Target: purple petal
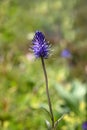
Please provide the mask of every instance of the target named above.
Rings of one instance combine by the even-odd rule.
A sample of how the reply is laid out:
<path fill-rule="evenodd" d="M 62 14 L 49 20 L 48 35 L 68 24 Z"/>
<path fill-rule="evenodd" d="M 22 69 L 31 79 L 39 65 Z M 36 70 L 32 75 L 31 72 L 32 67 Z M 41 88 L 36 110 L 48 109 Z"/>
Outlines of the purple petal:
<path fill-rule="evenodd" d="M 87 130 L 87 121 L 85 121 L 82 125 L 82 129 L 85 130 Z"/>
<path fill-rule="evenodd" d="M 66 58 L 70 58 L 72 56 L 69 50 L 68 49 L 64 49 L 61 54 L 62 57 Z"/>

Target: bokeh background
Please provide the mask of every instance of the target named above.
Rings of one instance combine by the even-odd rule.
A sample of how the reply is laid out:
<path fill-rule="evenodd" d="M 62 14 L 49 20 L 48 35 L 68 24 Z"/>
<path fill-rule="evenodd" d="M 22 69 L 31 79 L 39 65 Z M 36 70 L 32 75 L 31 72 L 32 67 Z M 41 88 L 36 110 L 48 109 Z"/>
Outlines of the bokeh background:
<path fill-rule="evenodd" d="M 36 30 L 40 30 L 45 34 L 46 38 L 52 45 L 52 49 L 50 57 L 45 61 L 49 80 L 49 88 L 55 119 L 56 120 L 64 114 L 66 114 L 60 122 L 57 129 L 60 130 L 87 130 L 87 129 L 82 128 L 83 124 L 86 120 L 86 110 L 87 106 L 86 105 L 87 97 L 86 93 L 87 85 L 87 0 L 0 0 L 0 130 L 46 130 L 45 119 L 49 120 L 49 117 L 44 109 L 44 108 L 48 109 L 46 93 L 43 72 L 40 59 L 36 60 L 33 55 L 29 48 L 31 45 L 32 38 Z"/>

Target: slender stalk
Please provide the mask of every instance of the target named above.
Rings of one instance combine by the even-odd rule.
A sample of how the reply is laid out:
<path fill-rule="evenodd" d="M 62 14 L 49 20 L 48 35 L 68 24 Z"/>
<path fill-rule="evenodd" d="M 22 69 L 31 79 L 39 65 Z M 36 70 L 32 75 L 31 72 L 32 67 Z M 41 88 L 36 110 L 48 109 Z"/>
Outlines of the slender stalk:
<path fill-rule="evenodd" d="M 44 61 L 44 60 L 41 56 L 42 65 L 44 73 L 45 80 L 46 84 L 46 91 L 48 102 L 50 112 L 51 116 L 52 126 L 52 130 L 54 130 L 54 119 L 52 107 L 49 93 L 48 85 L 48 81 L 46 69 Z"/>

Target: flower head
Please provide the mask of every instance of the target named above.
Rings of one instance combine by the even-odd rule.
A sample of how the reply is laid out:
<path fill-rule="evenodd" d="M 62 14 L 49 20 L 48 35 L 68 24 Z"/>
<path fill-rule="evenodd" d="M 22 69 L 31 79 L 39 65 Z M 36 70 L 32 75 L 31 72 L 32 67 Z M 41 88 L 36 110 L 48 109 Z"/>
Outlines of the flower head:
<path fill-rule="evenodd" d="M 62 57 L 67 58 L 71 58 L 72 56 L 71 52 L 67 49 L 64 49 L 61 54 Z"/>
<path fill-rule="evenodd" d="M 36 31 L 34 37 L 32 41 L 32 45 L 33 43 L 32 49 L 36 58 L 40 58 L 40 57 L 44 58 L 48 58 L 50 47 L 50 45 L 46 42 L 45 37 L 43 33 L 39 31 Z"/>
<path fill-rule="evenodd" d="M 87 130 L 87 121 L 85 121 L 82 125 L 83 130 Z"/>

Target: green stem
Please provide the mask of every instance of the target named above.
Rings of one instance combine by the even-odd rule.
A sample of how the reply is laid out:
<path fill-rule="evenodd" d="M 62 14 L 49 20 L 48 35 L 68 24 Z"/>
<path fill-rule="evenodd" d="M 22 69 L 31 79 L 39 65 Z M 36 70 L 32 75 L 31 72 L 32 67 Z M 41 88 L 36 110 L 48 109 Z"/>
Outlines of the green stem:
<path fill-rule="evenodd" d="M 49 93 L 48 85 L 48 81 L 46 69 L 44 61 L 44 60 L 41 56 L 42 65 L 44 73 L 46 85 L 46 91 L 48 102 L 50 112 L 51 116 L 52 126 L 52 130 L 54 130 L 54 119 L 52 107 Z"/>

